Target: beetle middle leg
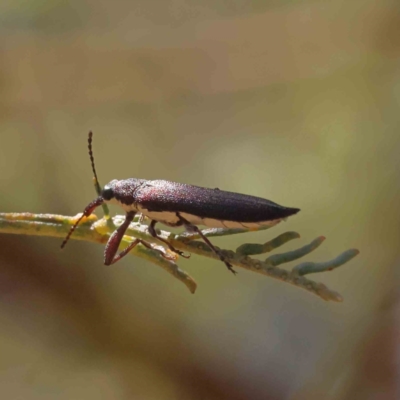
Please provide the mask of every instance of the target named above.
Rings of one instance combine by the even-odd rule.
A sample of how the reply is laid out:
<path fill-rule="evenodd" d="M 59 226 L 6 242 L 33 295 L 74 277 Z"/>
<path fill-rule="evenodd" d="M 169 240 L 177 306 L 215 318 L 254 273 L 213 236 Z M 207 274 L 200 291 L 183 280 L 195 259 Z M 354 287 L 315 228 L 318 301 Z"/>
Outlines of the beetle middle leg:
<path fill-rule="evenodd" d="M 226 259 L 219 249 L 216 248 L 210 241 L 201 231 L 197 226 L 192 224 L 188 221 L 183 218 L 178 212 L 177 214 L 176 214 L 179 219 L 179 220 L 185 227 L 188 231 L 194 232 L 198 234 L 210 248 L 220 259 L 234 275 L 238 273 L 233 269 L 233 267 Z"/>
<path fill-rule="evenodd" d="M 149 226 L 148 225 L 148 230 L 149 232 L 153 237 L 166 244 L 170 250 L 181 256 L 185 258 L 190 258 L 190 255 L 185 255 L 184 252 L 181 251 L 177 249 L 170 243 L 165 239 L 157 235 L 157 233 L 155 229 L 155 224 L 156 226 L 157 222 L 158 221 L 152 220 Z"/>

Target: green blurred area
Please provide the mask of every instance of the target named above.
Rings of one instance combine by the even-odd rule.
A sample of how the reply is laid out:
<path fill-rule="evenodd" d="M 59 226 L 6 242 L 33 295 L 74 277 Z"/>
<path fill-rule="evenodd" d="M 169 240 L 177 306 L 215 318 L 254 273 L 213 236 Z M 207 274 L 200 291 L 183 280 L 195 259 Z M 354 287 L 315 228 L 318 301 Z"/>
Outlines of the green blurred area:
<path fill-rule="evenodd" d="M 58 1 L 0 2 L 0 153 L 1 211 L 77 214 L 95 197 L 86 143 L 88 130 L 93 130 L 95 159 L 100 182 L 131 177 L 170 180 L 252 194 L 301 209 L 301 213 L 269 231 L 213 239 L 217 246 L 234 249 L 244 242 L 264 242 L 288 230 L 300 232 L 302 238 L 283 247 L 290 251 L 323 234 L 328 240 L 306 260 L 327 261 L 348 248 L 358 248 L 362 253 L 343 268 L 313 277 L 342 293 L 344 304 L 326 303 L 296 288 L 243 271 L 235 279 L 220 262 L 195 257 L 177 263 L 197 280 L 199 287 L 195 295 L 154 265 L 129 257 L 112 267 L 104 267 L 102 246 L 72 241 L 61 254 L 58 239 L 0 235 L 0 354 L 0 389 L 3 398 L 44 399 L 318 399 L 394 399 L 398 375 L 399 258 L 400 184 L 399 146 L 400 66 L 400 8 L 396 1 L 277 2 L 245 1 Z"/>

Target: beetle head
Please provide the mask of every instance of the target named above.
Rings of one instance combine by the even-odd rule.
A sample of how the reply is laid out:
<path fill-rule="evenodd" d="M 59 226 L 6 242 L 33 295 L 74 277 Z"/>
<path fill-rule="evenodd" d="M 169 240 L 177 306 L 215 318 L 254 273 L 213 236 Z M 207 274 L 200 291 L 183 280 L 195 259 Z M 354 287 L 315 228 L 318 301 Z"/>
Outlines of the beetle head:
<path fill-rule="evenodd" d="M 118 180 L 115 179 L 105 185 L 101 193 L 101 197 L 106 201 L 108 201 L 115 197 L 115 186 L 118 181 Z"/>

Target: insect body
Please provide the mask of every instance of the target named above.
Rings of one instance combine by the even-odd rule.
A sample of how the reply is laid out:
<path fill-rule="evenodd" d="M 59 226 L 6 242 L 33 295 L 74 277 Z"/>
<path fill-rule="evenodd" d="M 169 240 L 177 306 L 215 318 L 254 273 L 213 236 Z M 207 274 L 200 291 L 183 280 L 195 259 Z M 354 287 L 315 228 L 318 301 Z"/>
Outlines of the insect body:
<path fill-rule="evenodd" d="M 238 228 L 250 229 L 260 226 L 271 225 L 282 219 L 297 213 L 300 209 L 284 207 L 265 199 L 248 195 L 161 180 L 148 180 L 132 178 L 123 180 L 114 180 L 108 183 L 101 192 L 100 196 L 89 204 L 85 209 L 82 216 L 71 229 L 62 246 L 63 248 L 83 216 L 88 216 L 99 206 L 104 203 L 116 204 L 123 208 L 126 213 L 126 218 L 124 222 L 111 236 L 105 248 L 104 263 L 109 265 L 114 263 L 124 256 L 139 243 L 151 248 L 148 243 L 140 239 L 136 239 L 116 256 L 119 245 L 126 230 L 136 214 L 141 213 L 150 219 L 149 232 L 153 237 L 157 238 L 168 246 L 170 250 L 182 255 L 184 254 L 175 248 L 165 239 L 158 236 L 154 226 L 159 222 L 172 227 L 182 226 L 189 231 L 197 233 L 229 268 L 233 272 L 232 266 L 202 233 L 196 225 L 203 225 L 209 227 Z M 96 181 L 97 177 L 92 154 L 90 132 L 89 137 L 89 152 Z"/>

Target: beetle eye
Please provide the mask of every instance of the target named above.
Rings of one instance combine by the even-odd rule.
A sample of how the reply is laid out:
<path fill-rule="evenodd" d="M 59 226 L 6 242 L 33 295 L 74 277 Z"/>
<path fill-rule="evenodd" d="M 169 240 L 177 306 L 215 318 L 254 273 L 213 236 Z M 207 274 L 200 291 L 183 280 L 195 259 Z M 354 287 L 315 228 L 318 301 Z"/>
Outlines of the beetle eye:
<path fill-rule="evenodd" d="M 113 198 L 114 196 L 113 190 L 110 186 L 106 185 L 103 190 L 102 192 L 102 196 L 104 200 L 109 200 Z"/>

